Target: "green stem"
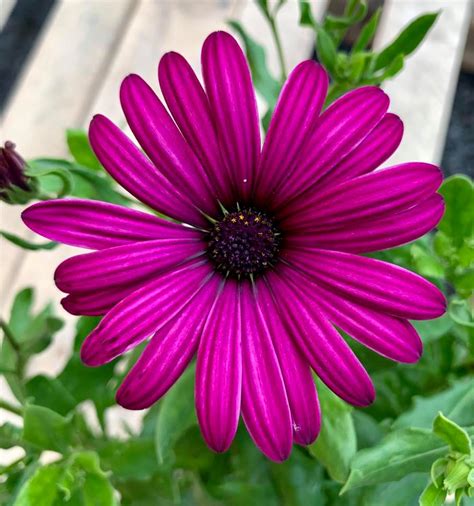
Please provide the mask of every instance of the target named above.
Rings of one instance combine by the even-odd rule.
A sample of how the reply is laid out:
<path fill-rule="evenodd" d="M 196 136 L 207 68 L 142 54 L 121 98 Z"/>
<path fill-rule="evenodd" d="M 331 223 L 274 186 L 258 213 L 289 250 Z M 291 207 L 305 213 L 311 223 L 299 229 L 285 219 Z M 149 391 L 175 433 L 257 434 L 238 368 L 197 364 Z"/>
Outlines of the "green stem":
<path fill-rule="evenodd" d="M 23 413 L 21 408 L 13 405 L 7 401 L 3 400 L 0 399 L 0 408 L 15 414 L 21 417 Z"/>
<path fill-rule="evenodd" d="M 0 328 L 3 330 L 5 338 L 9 343 L 13 349 L 17 354 L 20 354 L 20 347 L 15 338 L 10 328 L 6 322 L 2 319 L 0 319 Z"/>
<path fill-rule="evenodd" d="M 286 65 L 285 60 L 283 49 L 281 41 L 276 25 L 275 18 L 269 15 L 268 19 L 276 48 L 280 65 L 281 73 L 281 81 L 284 82 L 287 77 Z"/>

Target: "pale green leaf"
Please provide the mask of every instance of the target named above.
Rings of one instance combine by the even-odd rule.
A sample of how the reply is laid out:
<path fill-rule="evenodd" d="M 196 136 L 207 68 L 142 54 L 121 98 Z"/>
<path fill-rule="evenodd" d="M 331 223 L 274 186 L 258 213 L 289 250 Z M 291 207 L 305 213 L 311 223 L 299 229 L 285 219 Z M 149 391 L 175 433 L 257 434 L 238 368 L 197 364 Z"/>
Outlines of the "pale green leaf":
<path fill-rule="evenodd" d="M 326 468 L 331 478 L 342 483 L 347 477 L 349 472 L 351 460 L 357 450 L 356 435 L 351 412 L 352 408 L 333 393 L 325 386 L 320 382 L 318 382 L 318 392 L 321 406 L 322 418 L 322 425 L 320 434 L 315 442 L 308 447 L 311 454 L 315 456 Z"/>
<path fill-rule="evenodd" d="M 471 442 L 469 436 L 466 431 L 454 422 L 446 417 L 440 412 L 435 419 L 433 423 L 433 432 L 447 443 L 453 451 L 459 452 L 466 455 L 471 455 Z"/>

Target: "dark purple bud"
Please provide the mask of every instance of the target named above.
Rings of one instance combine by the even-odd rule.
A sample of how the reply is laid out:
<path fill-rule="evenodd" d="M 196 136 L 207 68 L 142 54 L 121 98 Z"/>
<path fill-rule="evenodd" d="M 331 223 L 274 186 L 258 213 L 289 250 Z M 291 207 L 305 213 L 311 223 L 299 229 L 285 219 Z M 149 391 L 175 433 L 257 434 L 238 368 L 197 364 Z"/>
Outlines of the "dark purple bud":
<path fill-rule="evenodd" d="M 25 174 L 26 163 L 22 157 L 18 153 L 15 149 L 15 144 L 10 141 L 6 141 L 4 147 L 0 148 L 0 198 L 6 199 L 8 202 L 8 192 L 16 187 L 27 192 L 31 190 L 29 183 L 28 178 Z"/>

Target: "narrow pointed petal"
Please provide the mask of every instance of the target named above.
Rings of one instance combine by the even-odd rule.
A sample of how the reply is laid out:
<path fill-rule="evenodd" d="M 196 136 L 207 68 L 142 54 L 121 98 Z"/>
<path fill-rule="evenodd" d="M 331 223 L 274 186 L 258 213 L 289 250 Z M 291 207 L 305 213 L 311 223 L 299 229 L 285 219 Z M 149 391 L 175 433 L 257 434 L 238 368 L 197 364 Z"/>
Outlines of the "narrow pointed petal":
<path fill-rule="evenodd" d="M 81 350 L 81 357 L 84 363 L 91 366 L 98 366 L 108 362 L 140 343 L 155 332 L 169 321 L 186 306 L 201 288 L 211 274 L 211 268 L 205 263 L 190 265 L 163 275 L 148 284 L 137 290 L 113 307 L 101 321 L 94 331 L 86 339 Z"/>
<path fill-rule="evenodd" d="M 284 381 L 291 412 L 293 425 L 293 436 L 296 443 L 303 445 L 309 445 L 316 439 L 320 431 L 321 421 L 320 407 L 312 374 L 308 363 L 302 356 L 288 334 L 279 315 L 278 310 L 274 303 L 272 294 L 264 283 L 260 283 L 258 290 L 258 300 L 263 317 L 268 324 Z"/>
<path fill-rule="evenodd" d="M 164 395 L 182 374 L 194 355 L 198 347 L 205 321 L 215 299 L 220 279 L 215 275 L 202 288 L 198 295 L 173 319 L 165 325 L 153 336 L 140 357 L 123 382 L 117 392 L 116 399 L 119 404 L 128 409 L 144 409 L 149 407 Z"/>
<path fill-rule="evenodd" d="M 194 258 L 204 253 L 204 244 L 196 238 L 191 240 L 181 239 L 162 239 L 138 243 L 134 243 L 85 254 L 77 255 L 62 262 L 55 271 L 55 283 L 60 290 L 69 293 L 84 293 L 111 288 L 118 287 L 132 283 L 151 279 L 158 274 L 189 259 Z"/>
<path fill-rule="evenodd" d="M 270 459 L 276 461 L 283 461 L 290 455 L 292 444 L 292 419 L 282 375 L 266 322 L 256 302 L 251 286 L 247 283 L 242 283 L 242 351 L 243 373 L 242 396 L 242 415 L 246 426 L 253 440 L 260 450 Z"/>
<path fill-rule="evenodd" d="M 201 225 L 204 219 L 194 204 L 179 187 L 174 187 L 120 129 L 104 116 L 96 115 L 91 122 L 89 129 L 89 140 L 96 155 L 106 170 L 119 184 L 139 200 L 157 211 L 181 221 L 195 225 Z"/>
<path fill-rule="evenodd" d="M 286 207 L 310 186 L 314 185 L 318 181 L 364 140 L 382 119 L 388 109 L 389 101 L 387 96 L 381 89 L 369 86 L 356 89 L 343 96 L 331 105 L 321 116 L 311 135 L 307 139 L 293 171 L 284 181 L 277 190 L 272 208 Z"/>
<path fill-rule="evenodd" d="M 308 285 L 308 290 L 332 323 L 365 346 L 380 354 L 392 360 L 405 363 L 412 363 L 418 361 L 421 356 L 423 349 L 421 340 L 413 326 L 406 320 L 378 312 L 342 298 L 330 290 L 314 283 L 305 276 L 287 267 L 286 272 L 299 286 Z"/>
<path fill-rule="evenodd" d="M 136 282 L 118 287 L 86 293 L 78 293 L 70 294 L 61 300 L 61 304 L 67 312 L 74 315 L 97 316 L 105 315 L 109 311 L 122 300 L 135 291 L 147 284 L 150 281 L 146 280 L 140 282 Z"/>
<path fill-rule="evenodd" d="M 287 242 L 293 246 L 306 246 L 355 253 L 367 253 L 395 247 L 408 243 L 422 236 L 432 230 L 440 222 L 445 210 L 444 200 L 441 195 L 435 194 L 422 202 L 406 211 L 381 218 L 351 223 L 349 226 L 342 226 L 337 228 L 303 233 L 296 233 L 292 236 L 287 236 Z"/>
<path fill-rule="evenodd" d="M 442 174 L 437 166 L 425 163 L 412 162 L 395 166 L 361 176 L 329 188 L 312 201 L 302 201 L 293 207 L 291 216 L 283 221 L 283 226 L 296 230 L 309 230 L 356 225 L 362 220 L 381 218 L 409 209 L 432 195 L 440 187 L 442 180 Z"/>
<path fill-rule="evenodd" d="M 289 250 L 284 256 L 289 263 L 300 269 L 312 279 L 343 297 L 376 311 L 385 312 L 398 317 L 418 320 L 431 319 L 441 316 L 446 310 L 446 299 L 440 290 L 434 285 L 419 275 L 397 266 L 383 261 L 342 252 L 309 248 L 297 250 Z"/>
<path fill-rule="evenodd" d="M 120 91 L 121 104 L 128 122 L 133 132 L 140 144 L 161 173 L 169 180 L 171 184 L 181 192 L 189 196 L 199 209 L 208 214 L 216 210 L 215 196 L 212 187 L 202 166 L 185 140 L 161 102 L 149 85 L 137 75 L 129 75 L 122 83 Z"/>
<path fill-rule="evenodd" d="M 219 200 L 225 204 L 231 201 L 231 184 L 222 159 L 219 147 L 217 135 L 208 99 L 194 71 L 184 57 L 177 53 L 171 52 L 164 55 L 160 61 L 158 74 L 161 89 L 170 111 L 184 137 L 200 161 L 210 181 L 216 184 L 216 192 Z"/>
<path fill-rule="evenodd" d="M 196 410 L 199 423 L 204 439 L 211 449 L 218 452 L 226 451 L 230 446 L 235 436 L 238 424 L 241 404 L 242 372 L 242 354 L 241 350 L 242 330 L 239 285 L 233 281 L 227 281 L 224 286 L 210 313 L 200 342 L 196 367 L 196 383 L 195 388 Z"/>
<path fill-rule="evenodd" d="M 221 152 L 228 171 L 233 180 L 237 200 L 241 199 L 245 200 L 250 194 L 257 169 L 260 150 L 260 136 L 259 121 L 256 100 L 249 68 L 245 57 L 236 40 L 229 33 L 218 31 L 208 36 L 202 48 L 202 67 L 205 86 L 218 134 Z"/>
<path fill-rule="evenodd" d="M 317 122 L 325 99 L 328 85 L 328 77 L 322 66 L 311 60 L 300 63 L 290 74 L 281 92 L 266 135 L 254 188 L 254 195 L 257 201 L 264 202 L 267 197 L 272 194 L 272 190 L 290 173 L 305 141 Z"/>
<path fill-rule="evenodd" d="M 356 406 L 366 406 L 372 403 L 375 397 L 375 392 L 370 378 L 362 365 L 341 336 L 330 323 L 319 305 L 309 296 L 303 287 L 296 287 L 288 277 L 281 278 L 273 272 L 268 275 L 269 282 L 285 323 L 293 338 L 316 373 L 331 390 L 347 402 Z"/>
<path fill-rule="evenodd" d="M 49 239 L 70 245 L 98 250 L 138 242 L 161 238 L 197 237 L 196 231 L 146 213 L 130 209 L 125 207 L 103 202 L 78 199 L 60 199 L 36 203 L 26 209 L 22 214 L 22 219 L 27 226 L 37 233 Z"/>
<path fill-rule="evenodd" d="M 335 185 L 349 179 L 369 173 L 376 169 L 390 157 L 396 150 L 400 144 L 403 136 L 403 123 L 399 117 L 391 113 L 387 113 L 384 117 L 359 145 L 351 152 L 319 181 L 316 183 L 318 193 L 327 187 Z"/>

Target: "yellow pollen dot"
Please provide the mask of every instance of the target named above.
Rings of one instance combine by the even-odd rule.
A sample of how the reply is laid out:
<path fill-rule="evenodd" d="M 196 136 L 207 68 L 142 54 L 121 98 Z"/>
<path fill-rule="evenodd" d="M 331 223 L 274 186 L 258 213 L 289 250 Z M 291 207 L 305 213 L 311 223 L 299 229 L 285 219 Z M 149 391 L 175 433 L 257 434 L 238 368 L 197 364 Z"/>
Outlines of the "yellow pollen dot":
<path fill-rule="evenodd" d="M 235 218 L 231 218 L 231 222 L 234 223 L 238 222 L 237 221 L 237 219 Z"/>
<path fill-rule="evenodd" d="M 240 214 L 239 217 L 240 220 L 244 220 L 245 218 L 243 214 Z"/>
<path fill-rule="evenodd" d="M 258 223 L 259 222 L 261 221 L 261 218 L 258 216 L 257 215 L 254 219 L 254 221 Z"/>
<path fill-rule="evenodd" d="M 250 222 L 246 221 L 245 220 L 244 225 L 248 226 L 250 224 L 248 223 Z"/>

